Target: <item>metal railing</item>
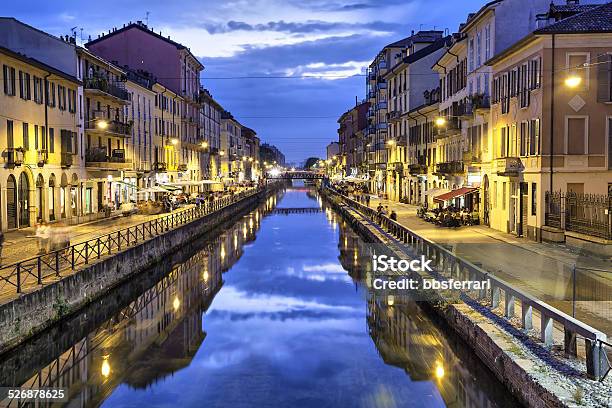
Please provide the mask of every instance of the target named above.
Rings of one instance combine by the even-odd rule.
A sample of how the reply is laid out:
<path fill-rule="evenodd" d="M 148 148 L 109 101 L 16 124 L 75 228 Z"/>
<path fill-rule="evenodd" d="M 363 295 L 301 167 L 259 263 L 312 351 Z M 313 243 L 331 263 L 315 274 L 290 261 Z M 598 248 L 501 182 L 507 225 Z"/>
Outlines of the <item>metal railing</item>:
<path fill-rule="evenodd" d="M 121 251 L 205 216 L 263 191 L 266 187 L 261 187 L 248 190 L 191 208 L 147 221 L 69 246 L 65 248 L 29 258 L 0 267 L 0 291 L 4 291 L 8 287 L 15 290 L 15 293 L 22 293 L 24 288 L 49 283 L 62 277 L 62 272 L 73 271 L 78 267 L 100 259 L 105 256 Z"/>
<path fill-rule="evenodd" d="M 515 315 L 515 305 L 519 304 L 521 311 L 521 330 L 533 330 L 533 316 L 534 310 L 540 315 L 540 341 L 545 348 L 553 347 L 553 326 L 555 322 L 563 328 L 564 336 L 564 349 L 567 356 L 577 356 L 577 336 L 584 337 L 587 373 L 593 379 L 603 380 L 610 369 L 605 347 L 607 338 L 604 333 L 543 302 L 535 297 L 516 288 L 474 264 L 457 256 L 445 248 L 425 238 L 418 235 L 401 224 L 377 213 L 375 210 L 345 196 L 330 187 L 326 189 L 339 198 L 346 204 L 378 224 L 395 238 L 432 260 L 433 269 L 445 278 L 464 279 L 478 281 L 490 280 L 490 288 L 486 290 L 463 291 L 463 295 L 475 301 L 489 300 L 487 308 L 491 310 L 503 306 L 504 316 L 509 324 L 513 324 L 511 320 Z"/>
<path fill-rule="evenodd" d="M 612 196 L 608 195 L 585 194 L 570 192 L 562 192 L 558 191 L 554 192 L 547 191 L 545 194 L 545 225 L 552 227 L 610 240 L 612 239 Z"/>

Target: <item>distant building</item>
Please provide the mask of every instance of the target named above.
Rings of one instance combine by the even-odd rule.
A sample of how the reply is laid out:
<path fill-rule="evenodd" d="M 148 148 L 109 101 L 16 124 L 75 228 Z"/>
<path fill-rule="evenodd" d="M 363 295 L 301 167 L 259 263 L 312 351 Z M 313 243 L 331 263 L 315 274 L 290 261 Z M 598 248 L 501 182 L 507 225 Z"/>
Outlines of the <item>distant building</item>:
<path fill-rule="evenodd" d="M 266 163 L 271 164 L 276 162 L 277 165 L 284 166 L 285 164 L 285 157 L 276 146 L 264 143 L 260 145 L 260 161 L 265 165 Z"/>

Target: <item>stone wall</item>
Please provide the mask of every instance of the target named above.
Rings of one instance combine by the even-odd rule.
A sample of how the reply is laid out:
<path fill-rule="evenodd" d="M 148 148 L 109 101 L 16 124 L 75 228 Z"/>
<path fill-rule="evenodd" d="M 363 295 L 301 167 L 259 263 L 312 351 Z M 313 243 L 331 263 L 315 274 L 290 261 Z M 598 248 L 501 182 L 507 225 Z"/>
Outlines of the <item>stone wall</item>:
<path fill-rule="evenodd" d="M 60 320 L 69 316 L 123 282 L 155 264 L 174 251 L 187 245 L 216 227 L 255 208 L 262 198 L 266 198 L 266 193 L 262 192 L 184 225 L 103 259 L 55 282 L 0 306 L 0 354 L 5 352 Z"/>

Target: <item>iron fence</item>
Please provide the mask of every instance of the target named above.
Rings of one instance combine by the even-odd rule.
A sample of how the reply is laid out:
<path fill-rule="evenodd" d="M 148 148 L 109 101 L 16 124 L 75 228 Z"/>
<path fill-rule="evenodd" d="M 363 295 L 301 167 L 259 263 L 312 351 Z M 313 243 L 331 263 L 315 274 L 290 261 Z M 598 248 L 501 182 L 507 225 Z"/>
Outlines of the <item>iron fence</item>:
<path fill-rule="evenodd" d="M 519 329 L 526 330 L 536 329 L 534 322 L 534 314 L 538 315 L 540 322 L 539 339 L 542 346 L 548 348 L 553 347 L 553 325 L 558 324 L 564 332 L 564 352 L 570 356 L 577 356 L 577 335 L 584 339 L 587 375 L 592 378 L 603 381 L 610 370 L 610 363 L 608 359 L 606 349 L 609 345 L 606 334 L 565 313 L 558 309 L 511 285 L 469 261 L 457 256 L 447 249 L 415 233 L 401 224 L 350 198 L 331 188 L 326 188 L 332 195 L 338 198 L 345 204 L 381 226 L 384 230 L 400 242 L 412 248 L 432 261 L 436 279 L 490 280 L 490 288 L 462 292 L 461 299 L 467 302 L 477 302 L 481 305 L 484 300 L 491 311 L 501 307 L 507 322 L 514 325 L 513 318 L 518 317 L 520 322 Z"/>
<path fill-rule="evenodd" d="M 612 196 L 606 195 L 586 194 L 571 192 L 546 192 L 545 201 L 545 225 L 549 226 L 605 239 L 612 239 Z"/>
<path fill-rule="evenodd" d="M 52 251 L 46 254 L 36 256 L 0 267 L 0 292 L 6 293 L 6 289 L 10 288 L 9 293 L 21 293 L 26 289 L 50 283 L 62 277 L 62 272 L 71 271 L 82 265 L 86 265 L 103 257 L 120 251 L 212 213 L 261 192 L 266 187 L 260 187 L 243 191 L 239 193 L 181 211 L 160 217 L 75 244 L 63 249 Z"/>

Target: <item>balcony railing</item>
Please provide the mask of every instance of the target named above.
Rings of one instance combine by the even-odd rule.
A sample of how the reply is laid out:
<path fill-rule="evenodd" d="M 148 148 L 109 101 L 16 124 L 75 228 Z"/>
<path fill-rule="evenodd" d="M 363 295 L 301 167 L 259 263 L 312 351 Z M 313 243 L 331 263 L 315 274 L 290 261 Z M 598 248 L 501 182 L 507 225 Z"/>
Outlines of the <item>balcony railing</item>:
<path fill-rule="evenodd" d="M 187 171 L 188 167 L 187 164 L 179 164 L 177 168 L 177 170 L 183 172 Z"/>
<path fill-rule="evenodd" d="M 497 159 L 495 161 L 497 170 L 497 174 L 501 176 L 517 176 L 523 168 L 520 158 L 516 157 L 507 157 L 503 158 Z"/>
<path fill-rule="evenodd" d="M 481 157 L 480 152 L 477 152 L 470 151 L 466 152 L 463 152 L 463 158 L 462 160 L 464 164 L 468 165 L 478 163 L 482 162 L 481 161 Z"/>
<path fill-rule="evenodd" d="M 68 168 L 72 166 L 73 164 L 73 154 L 70 152 L 61 152 L 61 167 L 64 168 Z"/>
<path fill-rule="evenodd" d="M 395 110 L 388 112 L 388 119 L 391 121 L 396 121 L 400 119 L 401 117 L 401 112 L 396 110 Z"/>
<path fill-rule="evenodd" d="M 445 137 L 450 136 L 459 132 L 461 128 L 460 125 L 460 121 L 458 117 L 446 117 L 446 121 L 444 126 L 438 128 L 438 132 L 437 133 L 436 138 L 441 138 Z"/>
<path fill-rule="evenodd" d="M 24 149 L 20 147 L 16 148 L 12 147 L 8 147 L 4 152 L 6 167 L 13 168 L 22 164 L 24 159 Z"/>
<path fill-rule="evenodd" d="M 449 162 L 438 163 L 436 166 L 436 173 L 443 175 L 450 175 L 459 174 L 463 173 L 464 169 L 463 167 L 463 163 L 459 161 L 453 161 Z"/>
<path fill-rule="evenodd" d="M 109 169 L 121 169 L 131 167 L 131 160 L 125 158 L 125 149 L 113 149 L 110 156 L 109 156 L 105 147 L 93 147 L 86 150 L 86 167 L 95 167 Z"/>
<path fill-rule="evenodd" d="M 159 162 L 159 161 L 154 163 L 154 170 L 162 172 L 167 170 L 167 164 L 164 162 Z"/>
<path fill-rule="evenodd" d="M 370 120 L 371 119 L 375 117 L 375 111 L 371 108 L 370 109 L 369 108 L 367 112 L 367 116 Z"/>
<path fill-rule="evenodd" d="M 425 165 L 423 164 L 418 163 L 416 164 L 411 164 L 408 166 L 409 170 L 409 173 L 412 175 L 426 174 L 427 173 L 427 169 Z"/>
<path fill-rule="evenodd" d="M 376 104 L 376 109 L 378 110 L 387 109 L 388 105 L 386 101 L 382 101 Z"/>
<path fill-rule="evenodd" d="M 127 137 L 131 136 L 132 130 L 132 122 L 125 123 L 118 121 L 108 121 L 105 128 L 99 127 L 99 121 L 104 119 L 94 119 L 96 120 L 87 121 L 85 124 L 85 128 L 88 130 L 110 133 L 123 137 Z"/>
<path fill-rule="evenodd" d="M 44 165 L 48 163 L 48 151 L 45 149 L 39 149 L 37 153 L 37 163 L 38 167 L 43 167 Z"/>
<path fill-rule="evenodd" d="M 94 77 L 90 78 L 84 78 L 84 88 L 89 89 L 98 90 L 115 97 L 125 101 L 129 101 L 129 94 L 123 87 L 119 86 L 117 82 L 110 81 L 103 77 Z"/>

